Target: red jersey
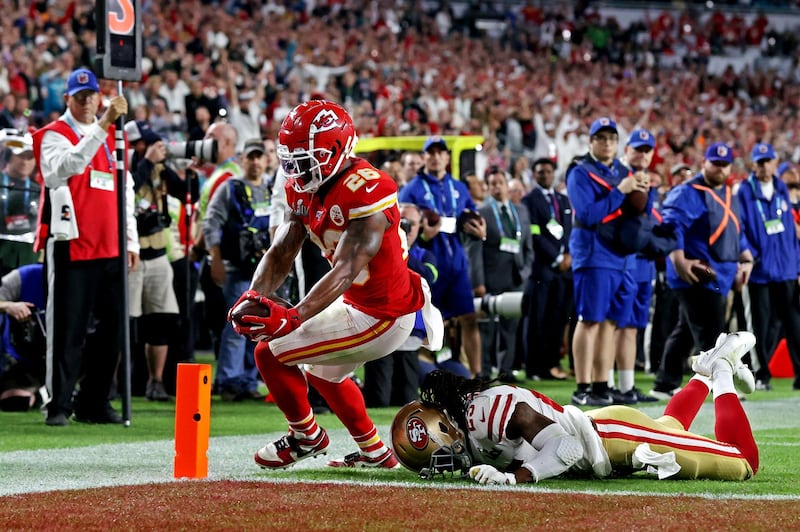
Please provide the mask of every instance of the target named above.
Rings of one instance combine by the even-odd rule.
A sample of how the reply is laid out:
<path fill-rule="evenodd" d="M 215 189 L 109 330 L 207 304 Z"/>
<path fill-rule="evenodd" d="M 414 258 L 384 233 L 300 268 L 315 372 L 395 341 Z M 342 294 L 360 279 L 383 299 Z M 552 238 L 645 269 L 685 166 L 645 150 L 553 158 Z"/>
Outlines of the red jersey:
<path fill-rule="evenodd" d="M 396 183 L 386 174 L 376 169 L 363 159 L 354 158 L 350 167 L 343 171 L 328 188 L 323 198 L 315 193 L 297 193 L 289 181 L 286 186 L 287 203 L 304 224 L 309 232 L 312 240 L 322 251 L 330 263 L 342 234 L 347 228 L 350 221 L 383 212 L 391 226 L 384 232 L 380 250 L 356 277 L 352 285 L 344 294 L 345 302 L 365 313 L 378 319 L 392 319 L 421 309 L 424 302 L 420 276 L 407 267 L 408 247 L 404 232 L 399 225 L 401 217 L 398 205 Z"/>

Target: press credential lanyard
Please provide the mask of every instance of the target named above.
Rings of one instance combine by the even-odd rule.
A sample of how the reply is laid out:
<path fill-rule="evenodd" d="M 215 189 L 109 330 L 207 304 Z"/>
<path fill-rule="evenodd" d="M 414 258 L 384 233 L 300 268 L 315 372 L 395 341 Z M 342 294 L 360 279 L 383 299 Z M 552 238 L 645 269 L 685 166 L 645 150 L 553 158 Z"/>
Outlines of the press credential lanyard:
<path fill-rule="evenodd" d="M 767 220 L 761 201 L 760 201 L 755 183 L 755 178 L 752 174 L 748 181 L 752 189 L 756 201 L 756 205 L 763 222 L 768 235 L 772 235 L 782 233 L 785 229 L 785 228 L 780 217 L 783 211 L 780 207 L 776 208 L 776 213 L 779 218 Z M 769 201 L 770 209 L 772 206 L 772 202 L 778 198 L 778 190 L 776 186 L 772 200 Z"/>

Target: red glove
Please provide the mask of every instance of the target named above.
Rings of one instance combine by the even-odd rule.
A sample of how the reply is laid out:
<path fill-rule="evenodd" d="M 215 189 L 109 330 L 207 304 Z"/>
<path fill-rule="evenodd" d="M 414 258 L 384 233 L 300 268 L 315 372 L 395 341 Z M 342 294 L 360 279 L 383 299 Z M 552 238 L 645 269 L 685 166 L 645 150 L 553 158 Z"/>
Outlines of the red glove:
<path fill-rule="evenodd" d="M 295 308 L 286 308 L 263 296 L 251 294 L 249 298 L 244 293 L 242 299 L 255 301 L 269 308 L 268 316 L 250 315 L 241 316 L 237 319 L 231 319 L 234 329 L 237 333 L 247 337 L 254 341 L 268 341 L 288 334 L 299 327 L 301 322 L 298 312 Z"/>

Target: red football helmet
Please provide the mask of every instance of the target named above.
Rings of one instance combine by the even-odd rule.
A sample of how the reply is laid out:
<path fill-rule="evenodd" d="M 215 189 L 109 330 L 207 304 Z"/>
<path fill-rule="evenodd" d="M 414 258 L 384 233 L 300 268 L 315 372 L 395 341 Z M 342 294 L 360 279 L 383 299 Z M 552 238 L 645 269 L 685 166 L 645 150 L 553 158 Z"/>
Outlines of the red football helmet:
<path fill-rule="evenodd" d="M 346 159 L 351 156 L 358 139 L 351 116 L 343 107 L 336 103 L 324 100 L 314 100 L 297 105 L 283 121 L 279 133 L 277 151 L 287 178 L 297 192 L 314 192 L 324 183 L 337 174 Z"/>

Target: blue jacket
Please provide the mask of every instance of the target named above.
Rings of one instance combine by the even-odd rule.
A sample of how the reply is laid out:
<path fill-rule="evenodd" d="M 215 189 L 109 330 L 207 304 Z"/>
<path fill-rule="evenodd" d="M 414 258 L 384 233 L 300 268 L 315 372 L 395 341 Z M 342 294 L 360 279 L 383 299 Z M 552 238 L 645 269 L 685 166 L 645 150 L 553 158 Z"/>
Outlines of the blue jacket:
<path fill-rule="evenodd" d="M 399 199 L 400 203 L 414 203 L 422 209 L 432 209 L 441 216 L 452 217 L 456 218 L 466 210 L 477 211 L 477 207 L 470 196 L 468 188 L 463 182 L 455 180 L 449 173 L 440 181 L 434 176 L 420 172 L 417 176 L 400 190 Z M 448 234 L 441 232 L 428 243 L 420 241 L 420 245 L 431 250 L 437 260 L 441 277 L 452 271 L 468 270 L 468 263 L 466 255 L 457 233 Z"/>
<path fill-rule="evenodd" d="M 669 192 L 662 209 L 663 223 L 673 228 L 677 241 L 677 249 L 683 249 L 686 258 L 705 260 L 717 274 L 717 279 L 704 284 L 703 288 L 724 295 L 730 291 L 738 268 L 738 257 L 741 251 L 750 247 L 744 233 L 741 229 L 739 201 L 726 185 L 710 191 L 698 190 L 695 186 L 708 187 L 702 175 L 698 174 L 695 178 L 676 187 Z M 691 286 L 678 276 L 671 261 L 667 260 L 667 281 L 669 286 L 675 290 Z M 710 246 L 710 237 L 717 231 L 724 216 L 724 210 L 720 204 L 726 202 L 726 193 L 730 194 L 731 209 L 733 213 L 733 218 L 729 218 L 718 238 Z M 717 199 L 710 196 L 712 192 Z"/>
<path fill-rule="evenodd" d="M 44 291 L 44 268 L 42 263 L 35 263 L 28 265 L 22 266 L 18 269 L 21 280 L 21 287 L 18 301 L 28 302 L 32 303 L 36 306 L 36 310 L 41 311 L 45 310 L 46 302 Z M 0 328 L 2 328 L 2 336 L 0 339 L 0 350 L 8 353 L 14 358 L 19 361 L 24 361 L 24 358 L 15 348 L 11 340 L 11 327 L 9 322 L 12 318 L 3 314 L 0 318 Z M 0 373 L 2 373 L 2 367 L 0 367 Z M 26 361 L 30 363 L 33 361 Z"/>
<path fill-rule="evenodd" d="M 415 242 L 409 250 L 408 261 L 408 267 L 412 270 L 418 273 L 427 281 L 431 287 L 438 278 L 438 273 L 435 256 L 429 251 L 421 247 Z M 426 331 L 421 309 L 416 312 L 414 327 L 411 334 L 420 338 L 426 338 Z"/>
<path fill-rule="evenodd" d="M 754 259 L 754 266 L 750 280 L 752 284 L 763 284 L 797 279 L 800 269 L 800 244 L 796 236 L 793 214 L 787 186 L 782 180 L 773 177 L 774 193 L 770 202 L 763 195 L 760 184 L 752 173 L 740 186 L 737 194 L 740 204 L 743 229 L 751 248 Z M 765 222 L 771 220 L 780 220 L 783 226 L 783 231 L 771 235 L 767 233 Z"/>
<path fill-rule="evenodd" d="M 595 228 L 606 220 L 621 208 L 626 196 L 616 187 L 631 172 L 616 158 L 609 168 L 589 156 L 574 166 L 567 174 L 567 194 L 573 207 L 575 221 L 569 242 L 573 270 L 584 268 L 602 268 L 618 270 L 632 269 L 634 261 L 634 254 L 620 255 L 611 250 L 599 237 Z"/>

